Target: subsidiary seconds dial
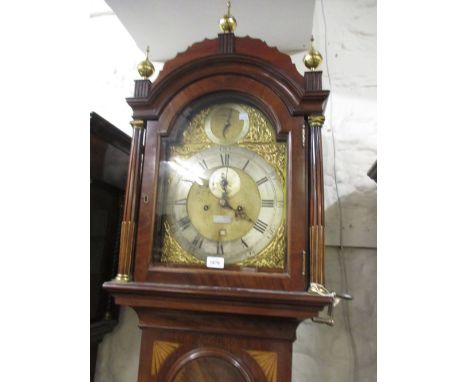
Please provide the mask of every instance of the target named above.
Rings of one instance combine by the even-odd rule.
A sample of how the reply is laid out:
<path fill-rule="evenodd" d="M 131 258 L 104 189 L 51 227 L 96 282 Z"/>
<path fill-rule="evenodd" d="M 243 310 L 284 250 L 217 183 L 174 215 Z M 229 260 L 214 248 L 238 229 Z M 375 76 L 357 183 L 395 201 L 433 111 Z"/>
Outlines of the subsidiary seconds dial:
<path fill-rule="evenodd" d="M 172 167 L 177 170 L 171 181 L 169 193 L 172 197 L 168 204 L 170 220 L 174 237 L 185 250 L 204 261 L 207 256 L 223 256 L 226 264 L 235 263 L 259 254 L 271 241 L 284 218 L 284 198 L 282 186 L 277 174 L 267 162 L 254 152 L 241 147 L 224 147 L 207 148 L 187 160 L 178 160 Z"/>

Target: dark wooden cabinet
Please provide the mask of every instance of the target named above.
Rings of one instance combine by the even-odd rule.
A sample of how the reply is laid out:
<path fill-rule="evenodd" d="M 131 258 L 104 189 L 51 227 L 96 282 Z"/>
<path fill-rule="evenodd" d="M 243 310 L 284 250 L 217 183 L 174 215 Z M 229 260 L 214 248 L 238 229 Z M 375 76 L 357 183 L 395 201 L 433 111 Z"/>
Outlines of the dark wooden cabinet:
<path fill-rule="evenodd" d="M 91 380 L 93 380 L 98 346 L 105 334 L 111 332 L 117 322 L 118 316 L 118 307 L 114 303 L 112 297 L 102 288 L 102 284 L 114 275 L 117 269 L 118 251 L 122 213 L 131 139 L 117 128 L 95 113 L 90 114 L 90 176 L 91 180 L 90 189 L 90 293 L 91 353 Z"/>
<path fill-rule="evenodd" d="M 133 307 L 138 315 L 142 336 L 138 382 L 245 381 L 287 382 L 291 380 L 292 347 L 297 326 L 303 319 L 317 317 L 323 308 L 332 304 L 335 296 L 324 288 L 324 198 L 321 129 L 324 121 L 323 114 L 329 92 L 321 89 L 321 72 L 306 72 L 303 77 L 287 55 L 259 40 L 248 37 L 239 38 L 232 33 L 224 33 L 213 39 L 197 43 L 167 62 L 154 83 L 144 79 L 136 81 L 134 97 L 127 100 L 133 110 L 133 134 L 120 243 L 118 276 L 103 286 L 116 297 L 116 303 Z M 282 142 L 286 145 L 285 174 L 285 245 L 274 247 L 270 254 L 284 256 L 285 261 L 275 269 L 239 265 L 218 269 L 208 268 L 208 261 L 185 261 L 188 257 L 175 242 L 166 251 L 181 252 L 180 263 L 163 263 L 153 254 L 165 244 L 158 244 L 158 234 L 163 228 L 160 211 L 164 206 L 157 197 L 171 180 L 164 177 L 164 166 L 167 140 L 176 139 L 180 119 L 184 118 L 187 133 L 195 114 L 200 112 L 196 105 L 212 97 L 233 102 L 240 100 L 260 111 L 272 124 L 273 143 Z M 264 159 L 272 161 L 273 151 L 264 152 Z"/>

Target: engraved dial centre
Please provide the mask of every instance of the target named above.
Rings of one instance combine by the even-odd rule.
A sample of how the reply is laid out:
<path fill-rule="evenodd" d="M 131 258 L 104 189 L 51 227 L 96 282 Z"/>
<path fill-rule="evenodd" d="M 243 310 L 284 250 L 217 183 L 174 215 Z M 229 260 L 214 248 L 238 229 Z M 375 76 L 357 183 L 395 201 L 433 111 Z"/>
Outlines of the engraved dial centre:
<path fill-rule="evenodd" d="M 247 234 L 252 228 L 258 216 L 261 206 L 261 200 L 257 185 L 253 179 L 240 169 L 226 168 L 222 167 L 215 170 L 210 177 L 209 187 L 193 184 L 188 194 L 187 201 L 187 207 L 188 215 L 194 227 L 200 235 L 210 240 L 222 242 L 238 240 Z"/>

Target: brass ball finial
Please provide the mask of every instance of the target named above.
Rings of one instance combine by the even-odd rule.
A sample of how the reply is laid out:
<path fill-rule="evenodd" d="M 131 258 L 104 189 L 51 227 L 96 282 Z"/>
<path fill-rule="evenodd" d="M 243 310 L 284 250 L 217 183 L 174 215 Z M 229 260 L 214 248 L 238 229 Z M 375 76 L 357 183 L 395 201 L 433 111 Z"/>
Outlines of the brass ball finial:
<path fill-rule="evenodd" d="M 220 19 L 219 24 L 220 29 L 225 33 L 233 33 L 236 28 L 237 24 L 236 19 L 231 15 L 230 11 L 231 5 L 231 1 L 227 2 L 228 9 L 226 14 Z"/>
<path fill-rule="evenodd" d="M 315 71 L 321 63 L 322 61 L 322 56 L 319 51 L 318 51 L 314 48 L 313 43 L 314 39 L 312 34 L 310 41 L 310 45 L 308 53 L 304 56 L 303 60 L 304 64 L 307 68 L 312 70 Z"/>
<path fill-rule="evenodd" d="M 153 65 L 149 59 L 149 47 L 148 45 L 146 52 L 146 56 L 145 60 L 140 63 L 137 68 L 140 75 L 142 77 L 147 80 L 155 71 L 155 69 Z"/>

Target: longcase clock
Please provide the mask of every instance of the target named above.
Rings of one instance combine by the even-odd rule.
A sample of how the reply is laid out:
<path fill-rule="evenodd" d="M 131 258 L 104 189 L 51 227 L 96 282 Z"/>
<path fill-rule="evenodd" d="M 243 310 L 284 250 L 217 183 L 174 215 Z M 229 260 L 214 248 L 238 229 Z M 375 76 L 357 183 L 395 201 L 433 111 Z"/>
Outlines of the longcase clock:
<path fill-rule="evenodd" d="M 288 56 L 256 39 L 236 37 L 228 21 L 218 38 L 196 43 L 167 63 L 153 84 L 148 79 L 136 80 L 134 97 L 127 100 L 133 111 L 133 135 L 121 236 L 118 277 L 104 285 L 119 304 L 131 306 L 137 312 L 142 335 L 138 382 L 159 381 L 258 381 L 279 382 L 290 381 L 292 345 L 297 326 L 303 319 L 316 317 L 323 308 L 333 303 L 333 296 L 324 289 L 324 210 L 321 135 L 324 109 L 329 92 L 321 89 L 321 72 L 313 71 L 300 75 Z M 143 74 L 151 73 L 146 62 L 141 68 Z"/>

